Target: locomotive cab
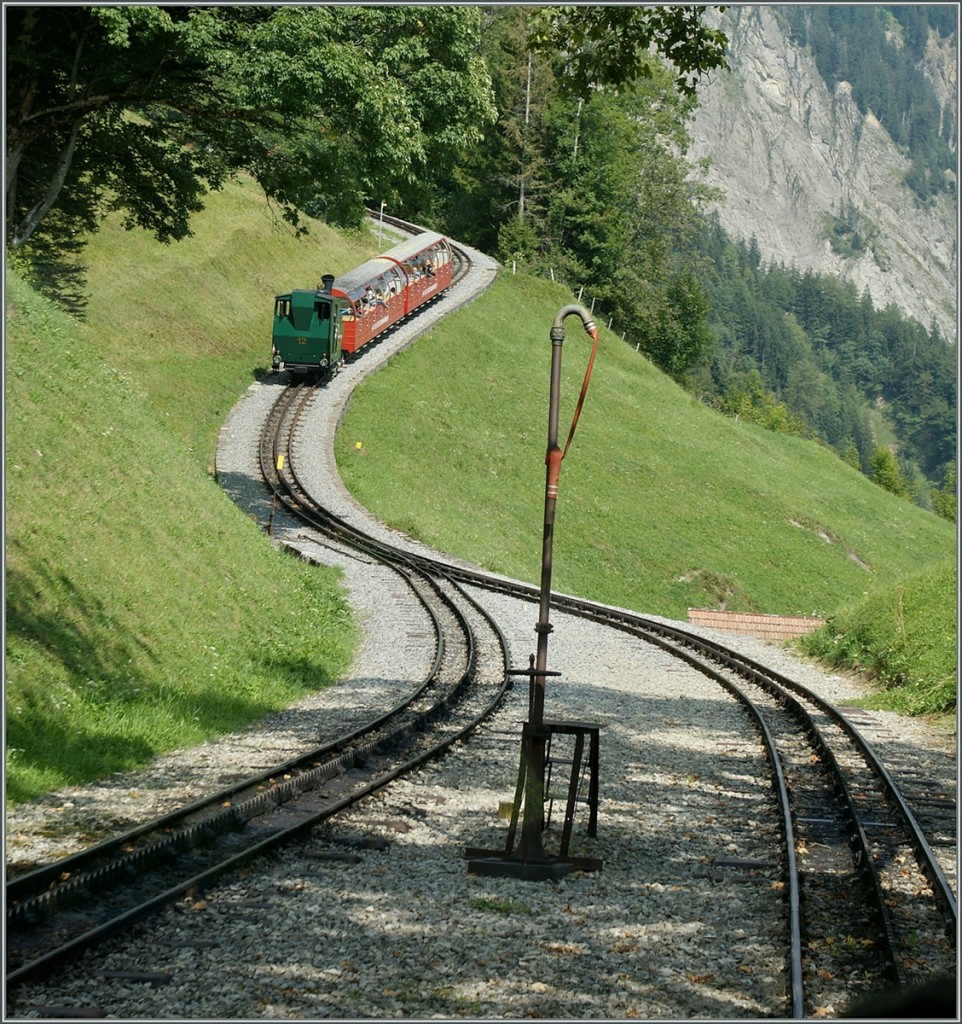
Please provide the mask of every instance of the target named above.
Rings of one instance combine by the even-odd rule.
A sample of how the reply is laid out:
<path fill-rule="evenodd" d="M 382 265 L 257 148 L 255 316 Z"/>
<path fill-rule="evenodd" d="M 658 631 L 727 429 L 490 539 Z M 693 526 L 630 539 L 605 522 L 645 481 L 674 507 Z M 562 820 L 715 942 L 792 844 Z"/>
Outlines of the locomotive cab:
<path fill-rule="evenodd" d="M 333 278 L 325 278 L 322 287 L 316 290 L 297 290 L 275 297 L 272 357 L 273 370 L 278 370 L 282 366 L 297 376 L 319 371 L 338 363 L 341 358 L 342 323 L 344 302 L 329 293 Z"/>

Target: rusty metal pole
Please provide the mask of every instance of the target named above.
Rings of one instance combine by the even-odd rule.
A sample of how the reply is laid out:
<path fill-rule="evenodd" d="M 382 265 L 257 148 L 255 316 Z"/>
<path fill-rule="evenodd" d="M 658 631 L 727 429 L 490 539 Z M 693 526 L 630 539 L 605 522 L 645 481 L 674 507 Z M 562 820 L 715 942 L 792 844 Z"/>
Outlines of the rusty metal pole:
<path fill-rule="evenodd" d="M 546 474 L 539 616 L 536 627 L 537 649 L 534 670 L 531 675 L 529 699 L 529 718 L 523 733 L 523 749 L 526 765 L 524 809 L 519 855 L 524 862 L 547 860 L 541 838 L 544 816 L 544 780 L 547 731 L 544 727 L 544 707 L 547 672 L 548 636 L 552 630 L 549 618 L 550 608 L 554 524 L 561 464 L 564 455 L 558 443 L 562 346 L 565 336 L 563 321 L 567 315 L 576 314 L 580 316 L 588 333 L 596 337 L 596 327 L 584 307 L 576 304 L 564 307 L 557 315 L 550 334 L 552 346 L 550 378 L 548 438 L 546 457 Z"/>
<path fill-rule="evenodd" d="M 470 870 L 480 874 L 509 876 L 531 880 L 557 879 L 572 869 L 598 870 L 602 861 L 591 858 L 552 857 L 545 852 L 541 839 L 544 821 L 544 783 L 547 740 L 549 732 L 544 723 L 546 677 L 560 675 L 547 669 L 548 634 L 553 630 L 549 618 L 550 606 L 554 523 L 561 463 L 574 434 L 587 389 L 598 344 L 598 328 L 582 305 L 573 304 L 560 309 L 551 330 L 552 346 L 548 433 L 539 619 L 535 628 L 538 636 L 537 652 L 527 670 L 515 670 L 511 674 L 529 676 L 529 715 L 522 732 L 521 760 L 511 822 L 504 851 L 469 848 L 465 851 Z M 564 451 L 558 444 L 561 366 L 561 352 L 565 334 L 563 322 L 570 313 L 579 315 L 594 345 Z M 523 810 L 520 839 L 516 851 L 513 846 L 522 796 Z"/>
<path fill-rule="evenodd" d="M 592 338 L 597 338 L 597 329 L 587 310 L 578 303 L 562 307 L 557 315 L 550 333 L 552 348 L 550 383 L 548 440 L 546 458 L 546 476 L 539 618 L 536 628 L 538 639 L 536 659 L 536 691 L 531 710 L 533 719 L 539 724 L 543 723 L 544 682 L 547 666 L 548 635 L 552 630 L 549 619 L 550 605 L 554 524 L 561 464 L 564 454 L 558 443 L 558 427 L 560 398 L 561 352 L 565 334 L 563 322 L 568 315 L 576 314 L 581 317 L 586 331 Z"/>
<path fill-rule="evenodd" d="M 554 521 L 562 452 L 558 444 L 558 430 L 561 358 L 563 338 L 552 329 L 552 348 L 550 382 L 548 441 L 541 570 L 539 618 L 536 625 L 537 647 L 534 669 L 531 674 L 529 693 L 529 716 L 523 732 L 523 751 L 525 763 L 524 801 L 521 837 L 518 854 L 523 862 L 539 862 L 548 860 L 541 839 L 544 815 L 544 782 L 547 733 L 543 725 L 547 662 L 548 636 L 552 629 L 549 619 Z"/>

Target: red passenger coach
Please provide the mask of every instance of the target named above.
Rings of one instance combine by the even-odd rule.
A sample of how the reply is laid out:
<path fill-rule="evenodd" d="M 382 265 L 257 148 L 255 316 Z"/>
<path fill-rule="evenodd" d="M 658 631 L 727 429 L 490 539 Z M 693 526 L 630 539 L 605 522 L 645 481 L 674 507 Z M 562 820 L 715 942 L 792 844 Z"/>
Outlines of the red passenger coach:
<path fill-rule="evenodd" d="M 344 353 L 351 354 L 395 323 L 448 288 L 452 279 L 451 248 L 446 238 L 438 233 L 426 232 L 404 242 L 382 255 L 349 272 L 335 281 L 329 290 L 332 296 L 349 300 L 350 306 L 344 309 L 342 347 Z"/>

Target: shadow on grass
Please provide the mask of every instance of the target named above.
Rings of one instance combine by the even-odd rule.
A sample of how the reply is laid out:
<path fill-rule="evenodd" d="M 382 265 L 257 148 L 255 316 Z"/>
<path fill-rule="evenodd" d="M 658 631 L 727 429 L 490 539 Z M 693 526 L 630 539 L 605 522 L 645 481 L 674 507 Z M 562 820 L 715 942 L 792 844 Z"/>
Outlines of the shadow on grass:
<path fill-rule="evenodd" d="M 87 266 L 83 259 L 86 243 L 77 233 L 74 227 L 58 222 L 57 213 L 55 209 L 49 219 L 51 223 L 42 230 L 35 233 L 25 245 L 23 251 L 30 269 L 29 274 L 35 289 L 79 321 L 86 320 L 88 301 Z"/>
<path fill-rule="evenodd" d="M 177 666 L 166 665 L 153 647 L 112 613 L 103 600 L 21 543 L 13 542 L 8 549 L 6 625 L 8 686 L 6 694 L 7 798 L 16 802 L 33 798 L 60 786 L 80 784 L 145 765 L 154 757 L 176 747 L 195 745 L 210 737 L 247 726 L 309 690 L 327 687 L 331 680 L 321 665 L 309 661 L 266 658 L 258 651 L 250 652 L 251 688 L 228 677 L 221 686 L 213 679 L 173 685 L 170 678 Z"/>
<path fill-rule="evenodd" d="M 28 550 L 21 542 L 13 541 L 8 551 L 6 586 L 6 634 L 39 646 L 72 676 L 103 678 L 114 676 L 133 660 L 144 656 L 156 660 L 147 644 L 122 626 L 99 599 L 77 585 L 71 578 Z"/>

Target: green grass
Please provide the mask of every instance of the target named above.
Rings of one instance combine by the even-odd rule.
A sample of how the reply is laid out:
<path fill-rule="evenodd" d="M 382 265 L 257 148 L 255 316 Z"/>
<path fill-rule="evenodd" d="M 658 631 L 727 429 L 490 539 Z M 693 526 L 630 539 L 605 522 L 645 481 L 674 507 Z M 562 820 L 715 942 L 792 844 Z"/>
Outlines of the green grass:
<path fill-rule="evenodd" d="M 622 341 L 605 331 L 574 445 L 562 466 L 554 536 L 553 585 L 558 590 L 682 620 L 693 605 L 790 614 L 828 615 L 878 582 L 893 584 L 921 566 L 954 558 L 955 532 L 951 524 L 878 488 L 821 446 L 726 418 L 701 405 Z M 535 583 L 539 579 L 543 519 L 551 323 L 571 295 L 545 281 L 505 275 L 464 314 L 451 318 L 364 383 L 347 413 L 337 444 L 338 463 L 346 483 L 364 505 L 413 536 L 486 567 Z M 577 317 L 569 317 L 563 352 L 561 433 L 563 441 L 580 388 L 590 345 Z"/>
<path fill-rule="evenodd" d="M 874 589 L 868 596 L 833 615 L 825 626 L 799 641 L 801 649 L 834 666 L 857 670 L 878 680 L 883 690 L 862 702 L 867 706 L 917 715 L 953 711 L 957 700 L 957 661 L 955 643 L 957 602 L 945 599 L 954 593 L 957 581 L 954 562 L 906 579 L 900 586 Z"/>
<path fill-rule="evenodd" d="M 187 241 L 166 248 L 110 219 L 88 247 L 90 298 L 85 322 L 79 324 L 51 308 L 8 269 L 6 417 L 7 616 L 6 657 L 7 799 L 15 801 L 148 763 L 153 756 L 234 729 L 339 678 L 351 657 L 357 633 L 335 575 L 280 554 L 226 496 L 212 476 L 217 432 L 233 404 L 269 361 L 272 296 L 359 264 L 376 249 L 373 235 L 343 236 L 319 224 L 304 242 L 277 225 L 251 182 L 238 182 L 212 198 Z M 954 563 L 954 526 L 881 490 L 818 446 L 723 418 L 703 407 L 619 340 L 606 332 L 575 445 L 563 465 L 556 523 L 554 588 L 680 619 L 692 604 L 829 615 L 876 586 L 893 590 L 921 567 Z M 547 282 L 504 276 L 490 291 L 372 376 L 352 406 L 336 444 L 342 472 L 359 499 L 392 524 L 459 556 L 534 583 L 540 568 L 551 322 L 571 296 Z M 566 431 L 589 349 L 578 319 L 570 317 L 563 354 L 562 431 Z M 954 626 L 928 643 L 954 649 Z M 954 609 L 954 587 L 942 600 Z"/>
<path fill-rule="evenodd" d="M 341 274 L 376 254 L 376 238 L 370 235 L 346 236 L 312 220 L 310 236 L 297 242 L 286 225 L 279 224 L 252 182 L 238 180 L 214 197 L 193 222 L 194 236 L 171 246 L 160 245 L 145 230 L 125 231 L 114 217 L 105 223 L 88 248 L 90 297 L 86 318 L 87 335 L 100 358 L 132 382 L 176 440 L 211 470 L 217 432 L 244 388 L 270 367 L 273 297 L 294 287 L 314 287 L 325 273 Z"/>
<path fill-rule="evenodd" d="M 475 909 L 506 915 L 514 914 L 531 915 L 534 911 L 525 901 L 514 899 L 510 897 L 488 897 L 473 897 L 468 902 L 468 906 Z"/>
<path fill-rule="evenodd" d="M 269 363 L 272 289 L 303 283 L 308 263 L 355 259 L 362 246 L 325 231 L 307 247 L 274 232 L 252 189 L 238 185 L 199 219 L 196 239 L 167 249 L 109 223 L 90 248 L 92 293 L 87 323 L 80 325 L 57 311 L 8 271 L 6 333 L 6 798 L 13 802 L 145 764 L 154 756 L 248 724 L 341 676 L 353 654 L 357 629 L 334 572 L 310 567 L 274 549 L 260 530 L 237 509 L 209 474 L 219 424 L 251 380 L 256 362 Z M 263 263 L 250 285 L 259 254 L 277 262 L 277 279 Z"/>

